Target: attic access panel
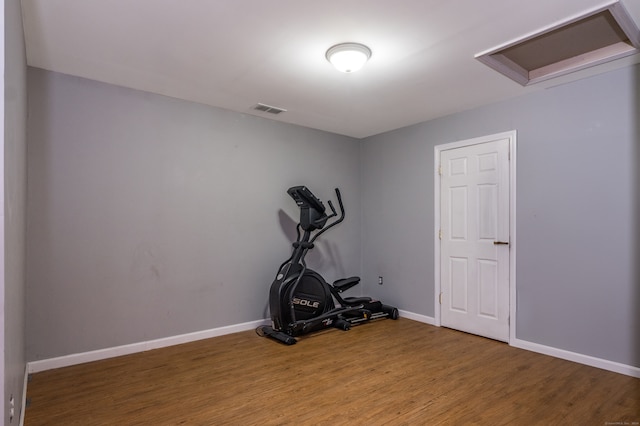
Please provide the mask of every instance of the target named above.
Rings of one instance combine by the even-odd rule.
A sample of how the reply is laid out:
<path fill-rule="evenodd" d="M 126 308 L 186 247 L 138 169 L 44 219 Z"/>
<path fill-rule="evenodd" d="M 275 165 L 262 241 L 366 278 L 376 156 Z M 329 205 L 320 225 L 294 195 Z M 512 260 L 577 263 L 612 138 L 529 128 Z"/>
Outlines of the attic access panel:
<path fill-rule="evenodd" d="M 621 3 L 617 2 L 556 26 L 551 27 L 516 41 L 477 55 L 476 59 L 524 86 L 536 83 L 640 52 L 640 31 Z"/>

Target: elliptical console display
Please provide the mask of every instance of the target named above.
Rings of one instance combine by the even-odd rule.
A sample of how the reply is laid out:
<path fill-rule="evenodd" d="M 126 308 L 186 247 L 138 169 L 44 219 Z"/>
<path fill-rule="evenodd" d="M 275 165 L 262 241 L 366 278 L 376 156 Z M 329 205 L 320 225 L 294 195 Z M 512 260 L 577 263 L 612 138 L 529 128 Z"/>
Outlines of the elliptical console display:
<path fill-rule="evenodd" d="M 329 327 L 334 327 L 347 331 L 353 324 L 386 317 L 393 319 L 398 319 L 398 309 L 368 297 L 342 297 L 341 293 L 358 284 L 361 278 L 355 276 L 338 280 L 331 284 L 327 283 L 321 275 L 307 267 L 305 260 L 307 253 L 314 248 L 314 243 L 319 236 L 344 220 L 345 210 L 339 189 L 335 189 L 340 212 L 339 217 L 331 201 L 327 201 L 332 214 L 327 215 L 325 205 L 305 186 L 295 186 L 286 191 L 300 208 L 300 221 L 297 226 L 297 240 L 292 244 L 293 249 L 291 256 L 281 264 L 270 289 L 269 304 L 272 326 L 261 326 L 256 329 L 259 335 L 269 337 L 282 343 L 290 345 L 297 342 L 296 337 L 313 331 Z M 331 218 L 336 218 L 331 223 L 327 223 Z"/>

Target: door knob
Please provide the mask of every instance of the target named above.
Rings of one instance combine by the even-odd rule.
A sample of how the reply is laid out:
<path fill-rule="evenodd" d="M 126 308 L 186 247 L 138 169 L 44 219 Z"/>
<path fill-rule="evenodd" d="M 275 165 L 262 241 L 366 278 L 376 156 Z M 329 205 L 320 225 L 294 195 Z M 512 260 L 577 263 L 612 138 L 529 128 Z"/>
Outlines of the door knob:
<path fill-rule="evenodd" d="M 510 243 L 508 242 L 498 241 L 494 241 L 493 244 L 496 245 L 507 245 Z"/>

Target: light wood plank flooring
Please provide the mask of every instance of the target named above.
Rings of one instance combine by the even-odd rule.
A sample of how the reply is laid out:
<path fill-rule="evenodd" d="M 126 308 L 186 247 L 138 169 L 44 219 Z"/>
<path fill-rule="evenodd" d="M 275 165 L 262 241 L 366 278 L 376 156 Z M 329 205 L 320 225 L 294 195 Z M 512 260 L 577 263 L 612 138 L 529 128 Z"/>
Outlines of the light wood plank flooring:
<path fill-rule="evenodd" d="M 614 373 L 514 348 L 502 343 L 401 318 L 397 321 L 382 320 L 356 327 L 347 332 L 331 330 L 302 338 L 297 345 L 284 346 L 249 331 L 152 351 L 34 374 L 28 385 L 25 425 L 419 425 L 573 425 L 640 424 L 640 379 Z"/>

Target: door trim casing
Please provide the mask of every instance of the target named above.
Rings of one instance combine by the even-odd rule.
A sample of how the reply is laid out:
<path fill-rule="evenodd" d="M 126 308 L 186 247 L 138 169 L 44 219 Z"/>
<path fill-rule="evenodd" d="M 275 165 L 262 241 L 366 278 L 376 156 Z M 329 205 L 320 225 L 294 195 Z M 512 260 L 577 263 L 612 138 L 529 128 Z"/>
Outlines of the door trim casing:
<path fill-rule="evenodd" d="M 448 150 L 480 144 L 500 139 L 509 139 L 509 180 L 510 184 L 509 195 L 509 343 L 516 341 L 516 313 L 517 303 L 516 280 L 516 157 L 516 150 L 517 146 L 516 139 L 517 134 L 516 130 L 506 132 L 438 145 L 434 146 L 434 280 L 434 325 L 441 326 L 441 317 L 440 300 L 441 286 L 440 279 L 441 275 L 440 266 L 441 255 L 439 234 L 441 225 L 440 214 L 440 192 L 441 178 L 439 173 L 441 152 Z"/>

